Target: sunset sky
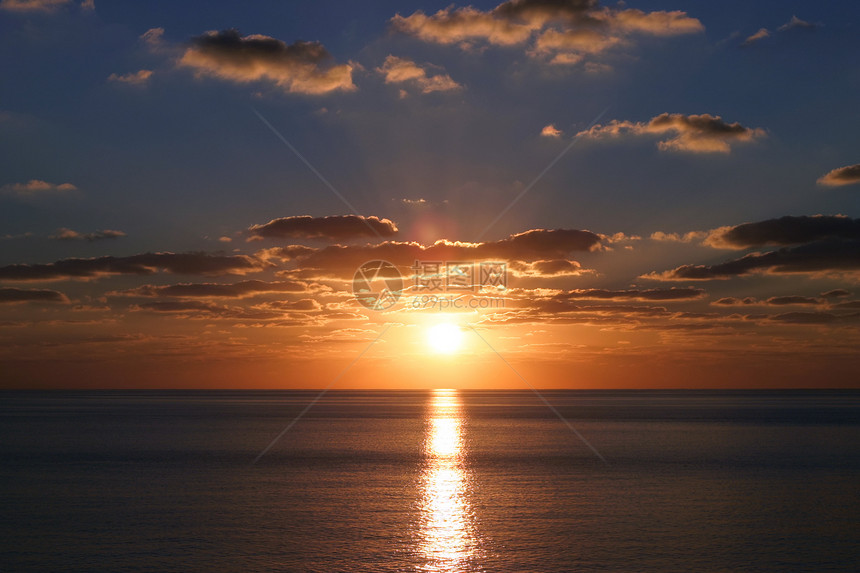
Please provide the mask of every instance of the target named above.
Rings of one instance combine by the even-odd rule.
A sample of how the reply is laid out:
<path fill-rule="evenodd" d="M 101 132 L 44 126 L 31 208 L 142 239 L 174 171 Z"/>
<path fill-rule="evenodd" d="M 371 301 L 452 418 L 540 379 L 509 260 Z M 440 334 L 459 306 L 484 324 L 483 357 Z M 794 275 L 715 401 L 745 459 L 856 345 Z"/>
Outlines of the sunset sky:
<path fill-rule="evenodd" d="M 512 0 L 508 2 L 283 2 L 0 0 L 0 388 L 321 388 L 336 380 L 336 388 L 526 388 L 579 388 L 860 387 L 860 4 L 851 0 L 827 2 Z M 495 300 L 493 308 L 416 309 L 415 262 L 505 263 L 506 287 L 432 292 L 447 301 Z M 373 259 L 391 262 L 405 285 L 396 305 L 382 310 L 366 309 L 352 294 L 355 269 Z"/>

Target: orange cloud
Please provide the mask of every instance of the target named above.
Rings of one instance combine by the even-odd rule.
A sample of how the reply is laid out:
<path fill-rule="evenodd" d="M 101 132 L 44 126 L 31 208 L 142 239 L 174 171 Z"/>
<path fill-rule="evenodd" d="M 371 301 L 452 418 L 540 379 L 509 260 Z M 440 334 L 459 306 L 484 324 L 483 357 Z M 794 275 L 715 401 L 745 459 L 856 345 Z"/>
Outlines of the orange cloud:
<path fill-rule="evenodd" d="M 697 153 L 730 153 L 732 143 L 749 142 L 765 137 L 766 133 L 763 129 L 745 127 L 738 123 L 727 123 L 720 117 L 707 114 L 697 115 L 688 115 L 664 113 L 653 118 L 646 123 L 614 120 L 607 125 L 597 125 L 586 131 L 583 131 L 576 135 L 591 138 L 652 135 L 650 136 L 670 136 L 657 143 L 660 150 L 667 151 L 679 151 Z"/>
<path fill-rule="evenodd" d="M 389 55 L 381 67 L 376 71 L 384 76 L 386 84 L 399 84 L 406 83 L 416 85 L 424 94 L 441 91 L 453 91 L 462 89 L 463 85 L 456 83 L 447 73 L 439 73 L 432 76 L 428 75 L 426 67 L 419 66 L 413 61 Z"/>
<path fill-rule="evenodd" d="M 588 54 L 597 54 L 611 47 L 628 44 L 630 34 L 644 34 L 663 37 L 700 32 L 704 30 L 701 22 L 681 11 L 666 11 L 644 12 L 640 10 L 600 7 L 596 0 L 583 0 L 567 2 L 548 2 L 544 0 L 509 0 L 486 12 L 472 7 L 448 7 L 428 16 L 422 10 L 405 17 L 398 14 L 390 21 L 394 29 L 427 42 L 447 45 L 457 44 L 468 50 L 478 41 L 495 46 L 518 46 L 533 41 L 526 51 L 531 57 L 547 57 L 548 63 L 561 64 L 579 63 Z"/>
<path fill-rule="evenodd" d="M 2 0 L 0 3 L 0 10 L 4 10 L 14 12 L 50 12 L 67 5 L 70 4 L 70 0 Z"/>
<path fill-rule="evenodd" d="M 860 183 L 860 164 L 857 164 L 834 169 L 818 179 L 818 184 L 831 187 L 836 186 L 841 186 Z"/>
<path fill-rule="evenodd" d="M 541 136 L 545 137 L 558 138 L 562 135 L 562 131 L 558 129 L 552 124 L 548 124 L 542 128 L 541 132 Z"/>
<path fill-rule="evenodd" d="M 24 183 L 17 183 L 4 185 L 0 190 L 23 197 L 30 196 L 34 196 L 45 193 L 64 193 L 78 190 L 76 186 L 70 183 L 54 184 L 42 180 L 34 179 Z"/>
<path fill-rule="evenodd" d="M 108 239 L 114 239 L 127 236 L 125 232 L 107 229 L 88 233 L 82 233 L 66 228 L 59 228 L 54 235 L 49 236 L 50 239 L 67 241 L 82 240 L 91 242 Z"/>
<path fill-rule="evenodd" d="M 112 82 L 116 82 L 128 85 L 141 86 L 146 84 L 153 74 L 153 70 L 142 69 L 138 71 L 126 74 L 119 74 L 113 73 L 108 76 L 108 81 Z"/>

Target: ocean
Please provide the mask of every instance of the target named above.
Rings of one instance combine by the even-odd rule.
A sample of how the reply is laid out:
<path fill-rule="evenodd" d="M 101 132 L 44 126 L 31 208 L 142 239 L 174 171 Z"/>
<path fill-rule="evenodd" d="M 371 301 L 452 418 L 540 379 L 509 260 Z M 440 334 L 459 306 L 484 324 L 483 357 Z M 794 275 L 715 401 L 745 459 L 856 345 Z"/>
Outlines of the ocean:
<path fill-rule="evenodd" d="M 531 391 L 331 391 L 259 456 L 317 395 L 316 391 L 82 391 L 0 392 L 0 571 L 16 571 L 572 572 L 577 571 L 856 571 L 860 562 L 860 391 L 547 391 L 542 393 L 579 436 Z"/>

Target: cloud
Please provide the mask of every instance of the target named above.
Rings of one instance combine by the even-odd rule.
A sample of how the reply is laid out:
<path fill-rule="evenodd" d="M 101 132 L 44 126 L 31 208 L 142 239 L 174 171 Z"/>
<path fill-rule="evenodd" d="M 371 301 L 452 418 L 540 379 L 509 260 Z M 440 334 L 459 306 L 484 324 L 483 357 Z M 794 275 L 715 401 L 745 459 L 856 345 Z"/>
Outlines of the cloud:
<path fill-rule="evenodd" d="M 165 30 L 160 27 L 152 28 L 143 33 L 139 38 L 146 44 L 152 46 L 156 46 L 162 43 Z"/>
<path fill-rule="evenodd" d="M 0 280 L 15 281 L 35 281 L 94 278 L 113 275 L 149 275 L 161 271 L 176 274 L 205 275 L 242 275 L 263 270 L 268 264 L 256 258 L 244 255 L 212 255 L 204 253 L 188 253 L 180 254 L 164 253 L 148 253 L 124 257 L 105 256 L 87 259 L 72 258 L 46 264 L 17 264 L 0 267 Z"/>
<path fill-rule="evenodd" d="M 794 14 L 791 19 L 785 24 L 779 27 L 778 31 L 782 32 L 797 29 L 814 29 L 820 26 L 819 24 L 811 23 L 803 20 L 799 18 Z"/>
<path fill-rule="evenodd" d="M 553 277 L 578 276 L 589 271 L 582 269 L 581 265 L 576 261 L 564 259 L 552 259 L 550 260 L 540 260 L 531 262 L 515 261 L 511 261 L 509 266 L 515 275 L 526 277 Z"/>
<path fill-rule="evenodd" d="M 651 301 L 694 300 L 706 297 L 707 293 L 703 289 L 691 287 L 684 288 L 615 290 L 599 289 L 577 289 L 555 295 L 553 298 L 561 300 L 581 299 L 586 300 L 628 300 Z"/>
<path fill-rule="evenodd" d="M 34 179 L 24 183 L 17 183 L 4 185 L 0 190 L 8 194 L 13 194 L 22 197 L 33 197 L 41 194 L 58 193 L 66 193 L 76 191 L 77 187 L 70 183 L 55 184 L 40 180 Z"/>
<path fill-rule="evenodd" d="M 786 296 L 770 297 L 765 301 L 767 305 L 775 306 L 794 305 L 816 305 L 822 302 L 818 299 L 813 297 L 799 296 L 793 295 L 795 296 Z"/>
<path fill-rule="evenodd" d="M 838 316 L 830 313 L 820 312 L 792 312 L 772 316 L 770 319 L 774 321 L 791 324 L 828 324 L 847 318 L 843 316 Z"/>
<path fill-rule="evenodd" d="M 279 238 L 328 239 L 342 241 L 359 238 L 375 237 L 382 238 L 390 237 L 398 233 L 398 228 L 391 220 L 374 216 L 367 217 L 356 215 L 314 217 L 307 215 L 274 219 L 265 224 L 251 226 L 248 230 L 250 239 Z"/>
<path fill-rule="evenodd" d="M 29 290 L 13 288 L 0 288 L 0 303 L 38 302 L 53 302 L 68 303 L 69 299 L 62 293 L 52 290 Z"/>
<path fill-rule="evenodd" d="M 54 235 L 49 236 L 50 239 L 67 241 L 82 240 L 91 242 L 108 239 L 115 239 L 121 237 L 125 237 L 127 234 L 121 231 L 108 229 L 89 233 L 80 233 L 71 229 L 65 228 L 59 228 Z"/>
<path fill-rule="evenodd" d="M 826 186 L 840 186 L 860 183 L 860 164 L 856 164 L 835 169 L 832 170 L 818 179 L 816 183 Z"/>
<path fill-rule="evenodd" d="M 319 249 L 298 245 L 264 250 L 257 255 L 263 258 L 276 258 L 297 263 L 300 269 L 313 276 L 352 277 L 356 269 L 367 260 L 386 260 L 397 266 L 409 268 L 417 261 L 517 261 L 528 262 L 564 259 L 572 252 L 586 252 L 600 249 L 601 235 L 588 231 L 561 229 L 552 230 L 536 229 L 513 235 L 503 240 L 476 243 L 456 242 L 441 240 L 427 246 L 414 242 L 401 242 L 389 241 L 372 245 L 352 246 L 334 245 Z"/>
<path fill-rule="evenodd" d="M 765 130 L 758 128 L 749 128 L 737 123 L 726 123 L 721 117 L 707 114 L 695 115 L 688 115 L 664 113 L 653 118 L 646 123 L 614 120 L 607 125 L 597 125 L 576 135 L 591 138 L 634 136 L 646 136 L 669 137 L 658 142 L 659 149 L 665 151 L 679 151 L 697 153 L 729 153 L 733 143 L 751 142 L 766 136 Z"/>
<path fill-rule="evenodd" d="M 207 75 L 239 83 L 246 83 L 265 80 L 272 82 L 286 92 L 310 95 L 319 95 L 339 91 L 354 91 L 356 87 L 352 81 L 353 64 L 334 65 L 329 63 L 331 56 L 321 43 L 300 41 L 288 45 L 283 41 L 263 35 L 251 35 L 242 37 L 237 30 L 211 31 L 194 38 L 179 60 L 179 65 L 193 69 L 199 75 Z"/>
<path fill-rule="evenodd" d="M 706 231 L 691 231 L 683 234 L 675 233 L 667 233 L 660 231 L 650 234 L 650 239 L 659 242 L 670 242 L 691 243 L 705 238 L 708 234 Z"/>
<path fill-rule="evenodd" d="M 120 75 L 112 72 L 108 77 L 108 81 L 112 82 L 121 83 L 126 85 L 141 86 L 147 84 L 153 73 L 153 71 L 145 69 L 138 70 L 140 71 Z"/>
<path fill-rule="evenodd" d="M 757 32 L 751 35 L 744 40 L 741 45 L 744 46 L 748 46 L 767 38 L 771 36 L 770 32 L 765 28 L 760 28 Z"/>
<path fill-rule="evenodd" d="M 2 0 L 0 3 L 0 10 L 16 12 L 50 12 L 62 7 L 70 4 L 70 0 Z"/>
<path fill-rule="evenodd" d="M 405 17 L 398 14 L 390 21 L 393 29 L 431 43 L 446 45 L 458 45 L 464 49 L 470 49 L 477 44 L 505 47 L 525 46 L 527 55 L 555 64 L 568 64 L 581 62 L 587 55 L 597 54 L 615 46 L 630 45 L 630 35 L 639 34 L 664 37 L 701 32 L 704 28 L 700 21 L 680 11 L 666 11 L 644 12 L 640 10 L 601 7 L 596 0 L 574 0 L 566 2 L 547 0 L 509 0 L 486 12 L 472 7 L 447 7 L 430 16 L 419 10 Z"/>
<path fill-rule="evenodd" d="M 714 305 L 725 306 L 754 305 L 758 304 L 757 300 L 751 297 L 747 297 L 742 299 L 735 297 L 724 297 L 710 303 Z"/>
<path fill-rule="evenodd" d="M 386 84 L 401 84 L 405 83 L 415 85 L 425 94 L 435 92 L 460 90 L 463 86 L 452 79 L 449 75 L 442 72 L 431 76 L 427 72 L 427 66 L 421 67 L 412 61 L 394 56 L 389 54 L 382 67 L 375 70 L 384 76 Z"/>
<path fill-rule="evenodd" d="M 719 228 L 709 232 L 703 244 L 716 248 L 740 249 L 770 245 L 782 246 L 799 244 L 826 239 L 860 239 L 860 219 L 853 219 L 843 216 L 812 215 L 814 216 L 786 216 L 779 218 Z"/>
<path fill-rule="evenodd" d="M 640 278 L 669 281 L 684 280 L 703 280 L 726 279 L 738 276 L 743 276 L 758 272 L 766 272 L 778 274 L 801 273 L 830 273 L 836 271 L 860 271 L 860 240 L 847 240 L 829 239 L 793 247 L 786 247 L 766 253 L 751 253 L 740 258 L 714 265 L 685 265 L 660 273 L 651 273 Z"/>
<path fill-rule="evenodd" d="M 542 128 L 541 132 L 541 136 L 545 137 L 556 138 L 560 138 L 563 132 L 555 127 L 553 124 L 548 124 Z"/>
<path fill-rule="evenodd" d="M 129 296 L 191 298 L 242 298 L 254 296 L 260 294 L 289 292 L 294 293 L 301 293 L 308 292 L 308 283 L 299 281 L 283 281 L 269 282 L 257 280 L 249 280 L 230 284 L 208 283 L 186 283 L 160 286 L 152 285 L 144 285 L 130 290 L 110 293 L 116 296 Z"/>
<path fill-rule="evenodd" d="M 849 296 L 853 293 L 843 289 L 834 289 L 829 291 L 828 291 L 821 294 L 821 297 L 827 299 L 831 299 L 845 297 Z"/>

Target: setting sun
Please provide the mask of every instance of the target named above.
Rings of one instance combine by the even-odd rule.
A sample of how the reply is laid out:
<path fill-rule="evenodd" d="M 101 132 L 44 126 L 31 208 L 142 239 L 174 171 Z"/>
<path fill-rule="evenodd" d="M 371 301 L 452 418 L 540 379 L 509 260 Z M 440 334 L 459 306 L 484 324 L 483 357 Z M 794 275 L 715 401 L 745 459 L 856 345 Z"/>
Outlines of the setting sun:
<path fill-rule="evenodd" d="M 463 333 L 459 326 L 451 323 L 441 323 L 430 327 L 427 331 L 427 341 L 432 350 L 437 353 L 447 354 L 451 354 L 457 351 L 462 345 Z"/>

